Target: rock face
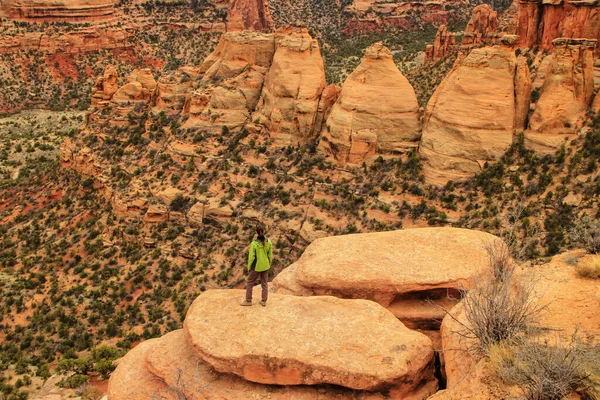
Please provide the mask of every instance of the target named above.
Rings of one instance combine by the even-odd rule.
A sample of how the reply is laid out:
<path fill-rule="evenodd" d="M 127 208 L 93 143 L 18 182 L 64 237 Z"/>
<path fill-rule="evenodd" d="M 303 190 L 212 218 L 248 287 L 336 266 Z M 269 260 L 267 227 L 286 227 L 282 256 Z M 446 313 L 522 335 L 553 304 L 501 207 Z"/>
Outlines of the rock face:
<path fill-rule="evenodd" d="M 98 105 L 102 102 L 109 101 L 118 89 L 118 75 L 117 71 L 115 67 L 109 64 L 106 68 L 102 76 L 97 79 L 95 86 L 92 91 L 92 97 L 91 102 L 92 106 Z"/>
<path fill-rule="evenodd" d="M 443 80 L 428 103 L 425 115 L 422 138 L 419 151 L 424 160 L 424 173 L 428 182 L 435 184 L 444 184 L 448 181 L 464 179 L 480 171 L 485 161 L 494 162 L 501 156 L 511 143 L 514 129 L 524 129 L 520 125 L 527 117 L 522 115 L 527 109 L 514 94 L 526 92 L 523 88 L 518 88 L 517 84 L 521 85 L 526 83 L 526 79 L 516 79 L 517 59 L 513 51 L 501 46 L 473 49 L 466 58 L 459 58 L 451 71 Z M 522 74 L 527 64 L 520 66 Z"/>
<path fill-rule="evenodd" d="M 441 59 L 446 57 L 456 46 L 456 34 L 448 31 L 446 25 L 440 25 L 437 32 L 433 45 L 427 45 L 425 52 L 425 62 L 427 63 L 434 62 Z"/>
<path fill-rule="evenodd" d="M 498 38 L 498 14 L 487 4 L 482 4 L 475 7 L 473 10 L 471 18 L 465 30 L 462 45 L 471 45 L 492 44 L 497 42 Z"/>
<path fill-rule="evenodd" d="M 235 32 L 224 34 L 215 50 L 205 61 L 200 68 L 199 73 L 202 77 L 200 84 L 191 92 L 186 101 L 184 112 L 189 113 L 189 117 L 184 126 L 197 128 L 221 130 L 224 125 L 230 129 L 237 129 L 248 121 L 258 102 L 265 78 L 272 61 L 275 48 L 273 35 L 255 32 Z"/>
<path fill-rule="evenodd" d="M 320 97 L 326 83 L 323 62 L 317 40 L 312 39 L 305 27 L 292 27 L 278 30 L 275 34 L 276 49 L 271 67 L 266 77 L 261 97 L 253 120 L 257 121 L 268 130 L 274 142 L 285 145 L 299 141 L 303 142 L 313 138 Z"/>
<path fill-rule="evenodd" d="M 183 330 L 177 330 L 167 334 L 160 338 L 144 342 L 129 352 L 119 363 L 124 365 L 112 373 L 109 385 L 108 400 L 142 399 L 158 398 L 168 400 L 182 398 L 195 399 L 200 397 L 209 400 L 234 400 L 250 398 L 267 398 L 273 400 L 318 400 L 339 399 L 362 400 L 383 400 L 384 396 L 378 393 L 360 392 L 340 387 L 320 386 L 279 386 L 265 385 L 247 381 L 234 375 L 218 373 L 196 353 L 185 337 Z"/>
<path fill-rule="evenodd" d="M 540 92 L 540 96 L 529 122 L 529 128 L 526 134 L 526 139 L 530 146 L 539 151 L 553 151 L 560 146 L 566 135 L 574 134 L 582 126 L 585 119 L 587 110 L 591 102 L 594 89 L 594 52 L 595 41 L 560 39 L 556 39 L 554 43 L 555 49 L 549 66 L 545 74 L 545 79 Z"/>
<path fill-rule="evenodd" d="M 540 48 L 548 50 L 554 47 L 553 40 L 560 38 L 580 38 L 600 40 L 600 13 L 597 0 L 558 0 L 554 1 L 548 0 L 541 1 L 531 0 L 520 0 L 518 4 L 517 21 L 517 35 L 519 35 L 519 47 L 531 47 L 537 44 Z"/>
<path fill-rule="evenodd" d="M 296 283 L 317 295 L 333 295 L 345 298 L 361 298 L 372 299 L 387 307 L 399 295 L 441 289 L 469 289 L 473 279 L 481 273 L 487 261 L 486 244 L 500 239 L 492 235 L 478 231 L 454 228 L 418 228 L 404 230 L 339 236 L 317 239 L 309 245 L 301 257 L 294 265 L 296 269 Z"/>
<path fill-rule="evenodd" d="M 335 157 L 342 164 L 349 163 L 353 164 L 360 163 L 374 154 L 399 152 L 416 147 L 420 135 L 419 126 L 418 101 L 411 85 L 394 64 L 391 52 L 379 42 L 367 49 L 360 65 L 345 81 L 338 99 L 332 109 L 321 135 L 320 150 Z"/>
<path fill-rule="evenodd" d="M 114 13 L 114 5 L 112 0 L 55 0 L 51 1 L 39 0 L 9 0 L 4 2 L 0 5 L 5 13 L 10 19 L 36 21 L 36 22 L 51 21 L 61 21 L 74 22 L 95 20 L 112 18 Z"/>
<path fill-rule="evenodd" d="M 566 338 L 577 332 L 582 337 L 597 338 L 600 331 L 600 317 L 596 311 L 600 301 L 598 297 L 598 285 L 592 280 L 579 277 L 574 268 L 567 260 L 585 261 L 585 252 L 576 250 L 553 257 L 550 263 L 535 267 L 535 271 L 525 270 L 520 273 L 519 280 L 528 282 L 533 278 L 535 302 L 540 305 L 546 305 L 539 316 L 538 326 L 542 327 L 540 340 L 546 339 L 555 340 L 557 333 Z M 474 344 L 473 339 L 464 337 L 464 324 L 468 324 L 463 305 L 459 304 L 451 310 L 452 316 L 446 316 L 442 324 L 442 342 L 444 350 L 445 371 L 447 379 L 447 390 L 438 393 L 431 399 L 440 400 L 456 400 L 464 398 L 487 399 L 520 397 L 516 396 L 506 397 L 508 388 L 499 381 L 486 359 L 475 355 L 470 351 L 466 351 Z"/>
<path fill-rule="evenodd" d="M 228 32 L 253 30 L 254 31 L 268 31 L 272 30 L 274 25 L 270 15 L 266 0 L 232 0 L 230 5 L 226 27 Z"/>
<path fill-rule="evenodd" d="M 422 228 L 387 232 L 329 237 L 315 240 L 311 243 L 298 261 L 285 269 L 272 281 L 277 293 L 305 296 L 318 295 L 331 295 L 343 298 L 360 298 L 373 300 L 387 308 L 407 326 L 417 329 L 437 330 L 444 315 L 444 309 L 449 310 L 460 297 L 462 289 L 468 290 L 477 276 L 482 273 L 488 259 L 485 245 L 501 239 L 482 232 L 452 228 Z"/>
<path fill-rule="evenodd" d="M 163 380 L 150 372 L 145 366 L 144 361 L 150 349 L 157 343 L 158 339 L 151 339 L 140 344 L 132 350 L 122 359 L 110 378 L 108 388 L 108 400 L 120 400 L 124 399 L 133 400 L 146 400 L 156 395 L 161 395 L 166 397 L 159 397 L 168 400 L 175 400 L 176 396 L 168 394 L 168 388 Z"/>
<path fill-rule="evenodd" d="M 111 100 L 117 104 L 143 101 L 146 102 L 150 101 L 156 89 L 157 85 L 150 69 L 146 68 L 141 70 L 135 70 L 129 75 L 127 84 L 117 90 Z"/>
<path fill-rule="evenodd" d="M 199 72 L 197 68 L 187 67 L 180 67 L 176 72 L 164 75 L 159 78 L 157 85 L 157 97 L 154 108 L 156 112 L 165 111 L 181 111 L 185 102 L 186 97 L 191 87 L 193 80 L 197 77 Z"/>
<path fill-rule="evenodd" d="M 393 387 L 397 394 L 407 394 L 431 379 L 431 365 L 433 351 L 430 339 L 424 335 L 408 329 L 384 308 L 373 302 L 361 300 L 345 300 L 326 296 L 302 297 L 274 294 L 270 297 L 268 307 L 241 308 L 238 301 L 244 296 L 243 290 L 210 290 L 199 296 L 190 307 L 184 325 L 185 336 L 196 352 L 218 371 L 235 374 L 253 382 L 283 385 L 308 385 L 328 383 L 361 390 L 381 390 Z M 227 340 L 223 341 L 223 331 L 244 332 L 239 335 L 229 335 Z M 277 338 L 275 347 L 272 341 L 264 338 Z"/>
<path fill-rule="evenodd" d="M 69 32 L 63 34 L 51 35 L 40 32 L 28 32 L 0 38 L 0 53 L 13 53 L 21 51 L 29 51 L 33 50 L 45 53 L 68 53 L 72 54 L 107 49 L 127 48 L 131 45 L 130 40 L 131 34 L 124 28 L 98 26 L 92 27 L 84 26 L 71 28 Z"/>

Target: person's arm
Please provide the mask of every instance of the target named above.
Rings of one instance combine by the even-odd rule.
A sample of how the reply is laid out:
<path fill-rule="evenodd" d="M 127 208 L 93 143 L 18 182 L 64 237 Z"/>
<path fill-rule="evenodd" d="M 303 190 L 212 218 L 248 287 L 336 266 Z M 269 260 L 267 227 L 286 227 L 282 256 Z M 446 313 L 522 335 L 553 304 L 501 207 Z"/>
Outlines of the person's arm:
<path fill-rule="evenodd" d="M 247 269 L 250 270 L 253 262 L 254 262 L 255 256 L 254 246 L 254 242 L 252 242 L 250 246 L 249 252 L 248 255 L 248 260 Z"/>
<path fill-rule="evenodd" d="M 268 243 L 270 244 L 269 249 L 267 254 L 269 261 L 269 266 L 273 265 L 272 264 L 273 256 L 273 247 L 271 242 Z"/>

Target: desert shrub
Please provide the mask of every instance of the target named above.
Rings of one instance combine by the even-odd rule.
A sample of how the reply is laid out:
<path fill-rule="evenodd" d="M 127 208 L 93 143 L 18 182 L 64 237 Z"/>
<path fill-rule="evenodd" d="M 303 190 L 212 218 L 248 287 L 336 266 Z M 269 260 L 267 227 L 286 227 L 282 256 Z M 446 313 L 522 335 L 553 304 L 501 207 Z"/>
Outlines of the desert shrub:
<path fill-rule="evenodd" d="M 579 388 L 583 388 L 588 397 L 595 398 L 595 382 L 600 371 L 599 355 L 596 347 L 585 344 L 574 334 L 567 342 L 559 340 L 552 341 L 527 338 L 523 336 L 516 337 L 510 342 L 501 342 L 490 347 L 489 356 L 492 367 L 505 383 L 519 386 L 523 393 L 523 397 L 528 400 L 560 400 Z"/>
<path fill-rule="evenodd" d="M 568 235 L 569 239 L 573 245 L 580 246 L 595 254 L 600 252 L 600 221 L 592 219 L 589 216 L 585 215 L 583 217 L 575 222 L 570 230 Z"/>
<path fill-rule="evenodd" d="M 488 349 L 493 345 L 517 337 L 535 322 L 537 316 L 544 307 L 540 303 L 534 293 L 534 280 L 514 276 L 514 264 L 510 254 L 510 249 L 503 242 L 499 241 L 486 245 L 486 250 L 488 254 L 488 269 L 469 293 L 465 293 L 462 302 L 465 312 L 467 323 L 461 323 L 464 337 L 475 340 L 478 351 L 484 354 L 488 354 Z"/>
<path fill-rule="evenodd" d="M 600 256 L 596 255 L 576 264 L 575 268 L 579 276 L 587 278 L 596 279 L 600 279 Z"/>

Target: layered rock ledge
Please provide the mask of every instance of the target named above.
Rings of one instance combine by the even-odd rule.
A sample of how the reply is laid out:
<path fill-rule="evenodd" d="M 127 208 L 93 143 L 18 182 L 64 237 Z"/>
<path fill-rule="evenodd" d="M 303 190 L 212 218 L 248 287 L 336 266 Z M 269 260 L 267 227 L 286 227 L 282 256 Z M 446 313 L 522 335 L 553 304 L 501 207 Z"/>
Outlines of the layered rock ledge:
<path fill-rule="evenodd" d="M 432 379 L 433 350 L 431 340 L 422 334 L 408 329 L 388 311 L 376 303 L 363 300 L 349 300 L 326 296 L 303 297 L 272 294 L 266 307 L 241 308 L 238 303 L 244 296 L 243 290 L 211 290 L 199 296 L 190 307 L 184 325 L 185 336 L 196 352 L 217 370 L 224 373 L 232 373 L 254 382 L 282 385 L 310 385 L 328 383 L 360 390 L 380 390 L 393 389 L 398 393 L 408 394 Z M 239 332 L 230 335 L 224 340 L 223 332 Z"/>

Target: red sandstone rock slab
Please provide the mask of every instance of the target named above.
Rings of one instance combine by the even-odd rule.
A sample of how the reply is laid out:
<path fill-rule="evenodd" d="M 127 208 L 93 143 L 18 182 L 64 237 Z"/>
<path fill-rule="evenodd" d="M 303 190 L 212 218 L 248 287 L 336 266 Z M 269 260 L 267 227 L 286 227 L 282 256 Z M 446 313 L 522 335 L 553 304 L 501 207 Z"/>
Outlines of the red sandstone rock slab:
<path fill-rule="evenodd" d="M 431 380 L 433 351 L 430 339 L 419 333 L 408 329 L 389 312 L 376 303 L 363 300 L 347 300 L 327 296 L 303 297 L 271 294 L 267 307 L 242 307 L 238 304 L 245 294 L 242 290 L 210 290 L 199 296 L 189 309 L 184 325 L 186 338 L 200 356 L 220 372 L 236 374 L 250 381 L 272 384 L 289 385 L 329 383 L 361 390 L 384 390 L 394 387 L 397 393 L 407 394 Z"/>

